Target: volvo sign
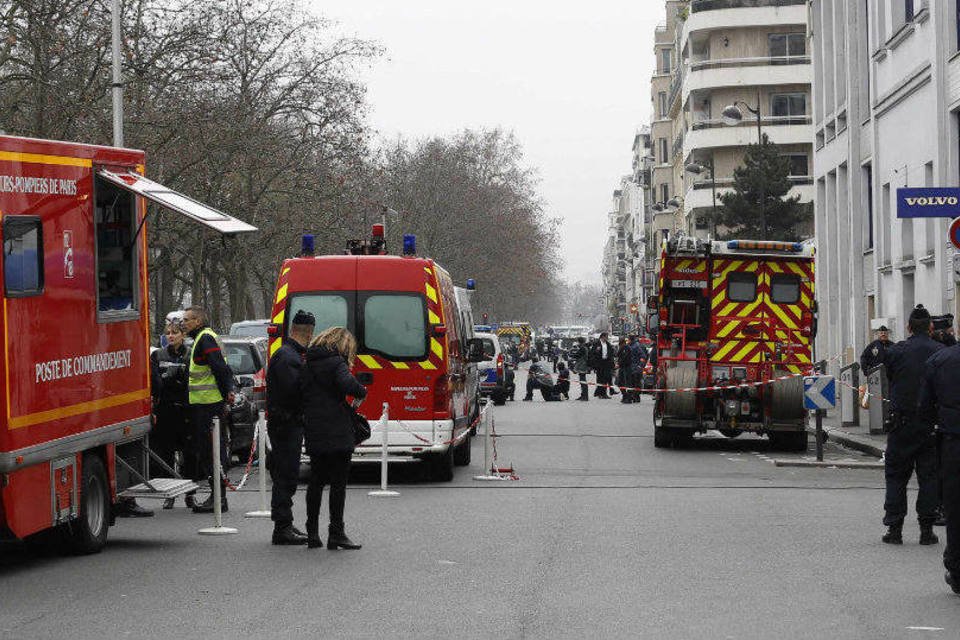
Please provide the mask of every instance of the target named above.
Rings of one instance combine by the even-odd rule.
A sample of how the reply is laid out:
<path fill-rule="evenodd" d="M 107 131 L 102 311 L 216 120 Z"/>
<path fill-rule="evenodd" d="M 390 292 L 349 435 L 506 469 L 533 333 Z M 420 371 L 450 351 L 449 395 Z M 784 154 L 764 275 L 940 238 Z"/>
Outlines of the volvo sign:
<path fill-rule="evenodd" d="M 954 218 L 960 216 L 960 188 L 898 188 L 897 193 L 897 218 L 916 218 L 935 217 Z"/>

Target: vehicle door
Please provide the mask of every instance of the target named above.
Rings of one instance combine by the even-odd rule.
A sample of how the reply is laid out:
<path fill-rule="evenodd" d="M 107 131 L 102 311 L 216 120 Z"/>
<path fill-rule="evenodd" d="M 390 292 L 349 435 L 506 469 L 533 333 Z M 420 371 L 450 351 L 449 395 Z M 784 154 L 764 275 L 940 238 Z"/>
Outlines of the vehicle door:
<path fill-rule="evenodd" d="M 711 312 L 710 343 L 711 380 L 753 379 L 757 374 L 758 367 L 765 359 L 765 354 L 768 347 L 764 321 L 764 298 L 761 294 L 761 289 L 764 285 L 764 271 L 760 261 L 750 256 L 715 256 L 712 262 Z"/>
<path fill-rule="evenodd" d="M 777 372 L 799 373 L 811 365 L 811 338 L 806 328 L 812 322 L 813 278 L 809 268 L 813 262 L 787 258 L 777 259 L 770 258 L 763 263 L 763 284 L 760 289 L 770 339 L 766 351 Z"/>

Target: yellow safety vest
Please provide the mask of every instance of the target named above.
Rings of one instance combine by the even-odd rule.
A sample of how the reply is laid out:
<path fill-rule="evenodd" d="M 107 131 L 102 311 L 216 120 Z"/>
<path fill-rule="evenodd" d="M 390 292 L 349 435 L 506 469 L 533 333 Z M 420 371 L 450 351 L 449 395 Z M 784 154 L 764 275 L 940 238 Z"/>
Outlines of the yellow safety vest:
<path fill-rule="evenodd" d="M 222 402 L 224 398 L 217 385 L 216 379 L 208 365 L 200 365 L 196 364 L 194 356 L 197 347 L 203 335 L 210 335 L 219 343 L 219 336 L 209 328 L 205 328 L 198 333 L 194 341 L 190 355 L 188 389 L 189 405 L 204 405 Z"/>

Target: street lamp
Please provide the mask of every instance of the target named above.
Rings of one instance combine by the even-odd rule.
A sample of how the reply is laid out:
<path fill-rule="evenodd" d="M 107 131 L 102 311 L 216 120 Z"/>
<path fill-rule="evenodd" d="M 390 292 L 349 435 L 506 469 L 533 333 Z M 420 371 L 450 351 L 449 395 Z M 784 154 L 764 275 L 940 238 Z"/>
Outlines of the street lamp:
<path fill-rule="evenodd" d="M 712 206 L 711 219 L 713 227 L 711 235 L 716 236 L 716 212 L 717 204 L 716 199 L 717 193 L 716 189 L 715 172 L 714 158 L 711 154 L 709 165 L 706 166 L 693 162 L 685 166 L 685 170 L 695 175 L 700 175 L 709 169 L 711 182 L 712 200 Z"/>
<path fill-rule="evenodd" d="M 763 144 L 761 121 L 761 100 L 760 91 L 758 88 L 757 93 L 757 105 L 755 108 L 742 101 L 737 101 L 723 108 L 721 118 L 724 124 L 728 126 L 738 126 L 744 121 L 744 115 L 740 108 L 741 106 L 756 117 L 757 130 L 758 134 L 758 146 Z M 763 167 L 758 167 L 760 174 L 760 204 L 759 202 L 761 221 L 761 240 L 766 240 L 767 230 L 765 208 L 765 186 L 763 172 Z"/>

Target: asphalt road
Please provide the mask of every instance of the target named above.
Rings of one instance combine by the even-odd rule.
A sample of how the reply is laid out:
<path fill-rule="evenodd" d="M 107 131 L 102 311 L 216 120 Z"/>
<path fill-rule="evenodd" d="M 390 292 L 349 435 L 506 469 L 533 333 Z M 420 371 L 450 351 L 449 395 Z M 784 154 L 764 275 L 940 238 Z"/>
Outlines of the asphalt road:
<path fill-rule="evenodd" d="M 355 472 L 347 497 L 347 532 L 365 547 L 356 553 L 270 546 L 271 522 L 241 517 L 258 502 L 252 489 L 231 495 L 227 523 L 240 529 L 239 535 L 213 538 L 196 535 L 210 520 L 179 507 L 150 519 L 118 521 L 105 552 L 89 557 L 32 557 L 16 543 L 0 548 L 0 638 L 584 638 L 960 638 L 960 600 L 942 583 L 941 546 L 919 547 L 915 520 L 907 523 L 904 547 L 882 545 L 882 471 L 776 467 L 771 460 L 800 456 L 770 452 L 764 439 L 708 437 L 686 451 L 653 448 L 650 399 L 637 406 L 606 400 L 554 403 L 522 402 L 495 408 L 500 463 L 513 465 L 520 480 L 500 483 L 474 481 L 482 466 L 482 437 L 475 438 L 473 465 L 458 469 L 453 483 L 429 484 L 413 464 L 392 473 L 400 498 L 369 498 L 378 478 L 373 468 Z M 828 460 L 868 460 L 859 454 L 828 444 Z M 303 494 L 297 493 L 296 508 L 303 517 Z"/>

